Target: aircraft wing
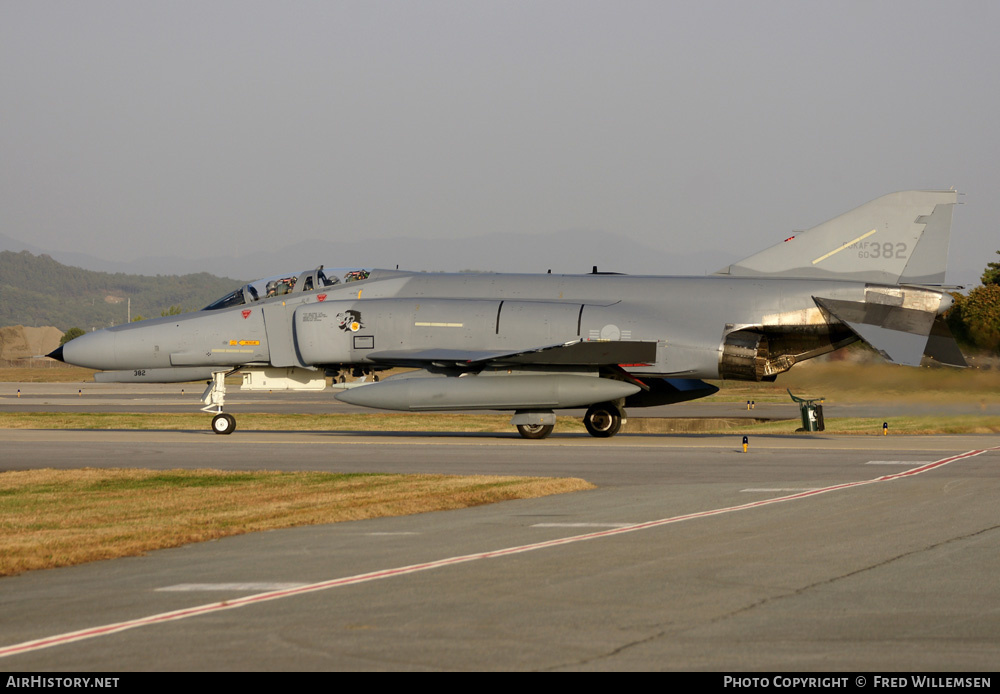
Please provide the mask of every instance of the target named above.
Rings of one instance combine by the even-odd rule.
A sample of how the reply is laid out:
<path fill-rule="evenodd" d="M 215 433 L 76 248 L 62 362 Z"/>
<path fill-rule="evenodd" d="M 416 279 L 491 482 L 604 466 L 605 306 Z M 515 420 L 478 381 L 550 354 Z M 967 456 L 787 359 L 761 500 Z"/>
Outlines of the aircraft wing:
<path fill-rule="evenodd" d="M 619 341 L 575 340 L 567 342 L 511 351 L 494 351 L 447 349 L 392 350 L 376 352 L 369 355 L 369 359 L 377 363 L 418 367 L 436 366 L 463 369 L 478 369 L 487 365 L 570 365 L 591 366 L 654 363 L 656 356 L 656 341 Z"/>

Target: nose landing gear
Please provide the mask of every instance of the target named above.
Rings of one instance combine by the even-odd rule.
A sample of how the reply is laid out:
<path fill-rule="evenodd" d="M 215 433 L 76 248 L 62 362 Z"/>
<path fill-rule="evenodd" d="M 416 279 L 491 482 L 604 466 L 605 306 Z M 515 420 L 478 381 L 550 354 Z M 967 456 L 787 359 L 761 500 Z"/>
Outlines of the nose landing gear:
<path fill-rule="evenodd" d="M 201 398 L 206 406 L 201 410 L 209 413 L 216 412 L 215 416 L 212 420 L 211 427 L 215 434 L 226 435 L 230 434 L 236 429 L 236 421 L 234 416 L 222 412 L 226 392 L 225 379 L 228 374 L 235 373 L 236 369 L 229 371 L 216 371 L 212 373 L 212 380 Z"/>
<path fill-rule="evenodd" d="M 235 417 L 229 414 L 223 413 L 219 413 L 212 419 L 212 430 L 217 434 L 226 435 L 232 433 L 236 427 Z"/>

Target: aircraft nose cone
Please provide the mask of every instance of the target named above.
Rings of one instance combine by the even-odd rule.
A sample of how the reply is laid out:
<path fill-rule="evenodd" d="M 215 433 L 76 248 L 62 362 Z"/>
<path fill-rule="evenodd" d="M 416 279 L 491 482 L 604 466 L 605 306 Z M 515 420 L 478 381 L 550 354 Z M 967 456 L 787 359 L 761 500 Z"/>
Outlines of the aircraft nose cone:
<path fill-rule="evenodd" d="M 115 343 L 115 334 L 106 330 L 100 330 L 95 332 L 88 333 L 69 341 L 50 355 L 72 365 L 96 369 L 112 369 L 116 368 Z M 57 352 L 60 356 L 55 356 Z"/>
<path fill-rule="evenodd" d="M 59 347 L 48 354 L 46 356 L 53 359 L 64 362 L 65 360 L 63 357 L 63 347 L 61 344 Z"/>

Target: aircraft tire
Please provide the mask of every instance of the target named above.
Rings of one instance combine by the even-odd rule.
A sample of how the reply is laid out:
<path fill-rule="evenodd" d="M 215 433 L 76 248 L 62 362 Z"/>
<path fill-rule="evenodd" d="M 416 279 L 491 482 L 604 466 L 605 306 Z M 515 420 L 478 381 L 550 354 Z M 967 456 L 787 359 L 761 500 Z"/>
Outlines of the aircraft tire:
<path fill-rule="evenodd" d="M 231 414 L 221 413 L 215 416 L 212 421 L 212 429 L 216 434 L 225 435 L 231 434 L 235 430 L 236 426 L 235 416 L 234 418 Z"/>
<path fill-rule="evenodd" d="M 534 440 L 547 438 L 552 432 L 555 426 L 538 424 L 536 425 L 517 425 L 517 429 L 520 435 L 525 438 Z"/>
<path fill-rule="evenodd" d="M 622 426 L 623 412 L 616 404 L 608 402 L 592 405 L 587 411 L 583 420 L 585 427 L 590 435 L 600 438 L 610 438 L 619 432 Z"/>

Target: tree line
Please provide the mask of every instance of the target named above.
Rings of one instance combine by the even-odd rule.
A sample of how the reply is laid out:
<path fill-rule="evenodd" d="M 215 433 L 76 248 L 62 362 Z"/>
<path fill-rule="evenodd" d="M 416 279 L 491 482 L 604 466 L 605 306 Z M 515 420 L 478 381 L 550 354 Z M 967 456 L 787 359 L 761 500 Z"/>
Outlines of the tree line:
<path fill-rule="evenodd" d="M 22 325 L 31 327 L 54 326 L 64 331 L 74 326 L 86 331 L 124 323 L 129 320 L 129 299 L 132 316 L 151 316 L 199 309 L 240 286 L 244 281 L 217 277 L 207 273 L 147 276 L 91 271 L 61 264 L 46 255 L 36 256 L 28 252 L 2 251 L 0 255 L 0 325 Z"/>
<path fill-rule="evenodd" d="M 1000 262 L 989 262 L 981 278 L 981 286 L 971 289 L 968 294 L 952 293 L 955 302 L 946 317 L 948 324 L 958 341 L 965 346 L 1000 354 Z"/>

